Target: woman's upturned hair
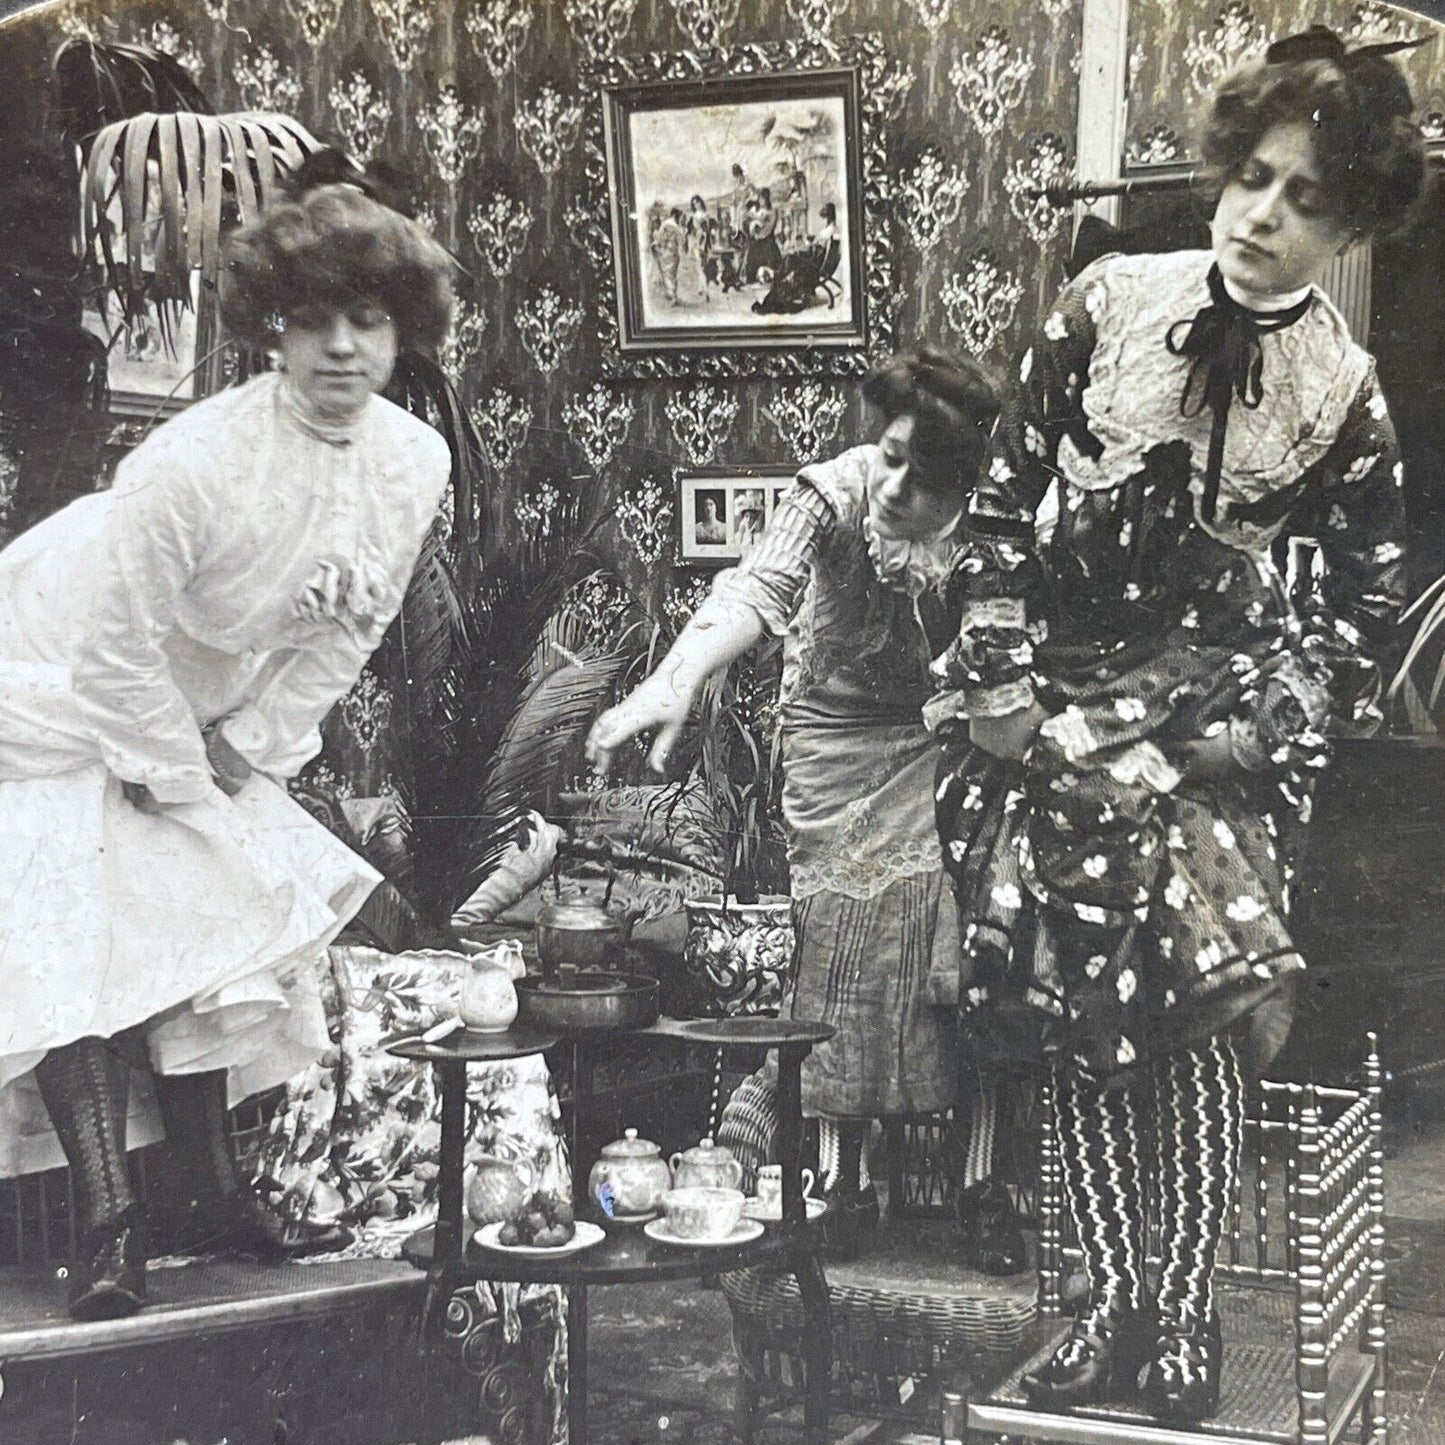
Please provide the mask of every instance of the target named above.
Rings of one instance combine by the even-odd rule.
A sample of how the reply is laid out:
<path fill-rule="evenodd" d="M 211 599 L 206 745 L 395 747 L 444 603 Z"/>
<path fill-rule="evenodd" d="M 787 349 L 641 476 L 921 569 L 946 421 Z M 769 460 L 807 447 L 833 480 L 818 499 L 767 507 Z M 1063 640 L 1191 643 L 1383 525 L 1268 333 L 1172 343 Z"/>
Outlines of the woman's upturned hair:
<path fill-rule="evenodd" d="M 988 452 L 991 434 L 1000 409 L 1000 390 L 993 376 L 978 362 L 924 342 L 891 358 L 865 377 L 862 396 L 889 421 L 906 412 L 916 419 L 910 449 L 924 464 L 925 472 L 955 487 L 971 491 Z"/>
<path fill-rule="evenodd" d="M 1413 119 L 1414 105 L 1408 83 L 1396 65 L 1384 56 L 1364 53 L 1333 58 L 1258 61 L 1239 68 L 1219 84 L 1201 143 L 1208 175 L 1217 191 L 1247 159 L 1263 136 L 1276 125 L 1301 122 L 1311 128 L 1329 214 L 1361 239 L 1388 234 L 1403 224 L 1422 192 L 1425 176 L 1424 140 Z"/>
<path fill-rule="evenodd" d="M 312 156 L 285 196 L 251 224 L 233 233 L 227 244 L 220 301 L 222 317 L 233 335 L 258 348 L 274 344 L 289 317 L 303 307 L 348 307 L 360 301 L 378 301 L 395 322 L 401 349 L 429 352 L 444 338 L 452 315 L 452 258 L 420 225 L 378 197 L 368 175 L 333 151 Z"/>

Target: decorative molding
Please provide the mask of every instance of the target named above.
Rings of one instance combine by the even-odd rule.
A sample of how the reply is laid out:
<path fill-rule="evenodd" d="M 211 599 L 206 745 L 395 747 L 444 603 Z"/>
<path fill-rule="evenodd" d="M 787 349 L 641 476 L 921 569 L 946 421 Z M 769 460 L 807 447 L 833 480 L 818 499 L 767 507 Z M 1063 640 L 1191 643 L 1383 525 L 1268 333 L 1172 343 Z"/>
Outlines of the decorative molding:
<path fill-rule="evenodd" d="M 1129 0 L 1083 0 L 1079 101 L 1076 140 L 1077 165 L 1080 175 L 1105 182 L 1121 176 L 1125 149 L 1129 60 Z M 1095 202 L 1092 209 L 1076 203 L 1074 217 L 1075 226 L 1090 212 L 1117 226 L 1120 214 L 1119 197 L 1107 197 Z"/>

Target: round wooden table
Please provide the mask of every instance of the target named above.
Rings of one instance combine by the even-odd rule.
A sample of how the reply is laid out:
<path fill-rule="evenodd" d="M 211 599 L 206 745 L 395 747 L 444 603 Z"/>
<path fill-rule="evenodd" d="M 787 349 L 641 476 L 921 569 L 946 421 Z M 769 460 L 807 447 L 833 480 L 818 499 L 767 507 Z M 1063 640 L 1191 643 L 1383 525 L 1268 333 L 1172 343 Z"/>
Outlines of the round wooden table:
<path fill-rule="evenodd" d="M 825 1445 L 832 1346 L 827 1284 L 817 1253 L 818 1234 L 806 1218 L 801 1169 L 802 1133 L 801 1066 L 811 1048 L 834 1035 L 829 1025 L 771 1018 L 681 1021 L 664 1019 L 642 1030 L 553 1033 L 519 1026 L 494 1035 L 464 1030 L 432 1044 L 413 1039 L 390 1047 L 397 1056 L 430 1063 L 436 1069 L 441 1099 L 441 1136 L 438 1219 L 434 1228 L 420 1231 L 405 1244 L 405 1258 L 428 1273 L 426 1316 L 429 1326 L 440 1322 L 453 1289 L 481 1280 L 560 1285 L 568 1290 L 568 1416 L 571 1445 L 587 1442 L 587 1288 L 711 1276 L 768 1262 L 785 1267 L 796 1277 L 805 1317 L 805 1433 L 810 1445 Z M 603 1241 L 589 1248 L 552 1257 L 529 1255 L 467 1243 L 463 1190 L 467 1064 L 497 1062 L 548 1052 L 566 1043 L 572 1090 L 569 1137 L 574 1199 L 585 1201 L 585 1176 L 576 1154 L 581 1108 L 591 1081 L 587 1055 L 620 1037 L 649 1038 L 675 1043 L 777 1050 L 777 1151 L 782 1169 L 782 1218 L 753 1240 L 726 1247 L 691 1248 L 654 1241 L 638 1225 L 607 1222 Z"/>

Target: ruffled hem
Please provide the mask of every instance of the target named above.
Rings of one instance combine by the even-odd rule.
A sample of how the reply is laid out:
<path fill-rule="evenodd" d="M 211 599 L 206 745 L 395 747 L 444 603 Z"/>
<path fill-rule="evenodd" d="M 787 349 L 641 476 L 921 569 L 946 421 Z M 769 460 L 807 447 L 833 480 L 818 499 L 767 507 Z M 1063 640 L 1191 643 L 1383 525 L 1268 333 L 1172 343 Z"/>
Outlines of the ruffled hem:
<path fill-rule="evenodd" d="M 232 1102 L 285 1081 L 328 1048 L 318 969 L 324 950 L 361 906 L 380 876 L 268 780 L 256 775 L 234 800 L 221 794 L 150 817 L 125 801 L 118 782 L 101 766 L 59 776 L 0 784 L 0 872 L 12 885 L 0 974 L 0 1172 L 36 1167 L 47 1146 L 29 1072 L 47 1050 L 85 1036 L 110 1037 L 146 1023 L 152 1066 L 165 1073 L 226 1068 Z"/>

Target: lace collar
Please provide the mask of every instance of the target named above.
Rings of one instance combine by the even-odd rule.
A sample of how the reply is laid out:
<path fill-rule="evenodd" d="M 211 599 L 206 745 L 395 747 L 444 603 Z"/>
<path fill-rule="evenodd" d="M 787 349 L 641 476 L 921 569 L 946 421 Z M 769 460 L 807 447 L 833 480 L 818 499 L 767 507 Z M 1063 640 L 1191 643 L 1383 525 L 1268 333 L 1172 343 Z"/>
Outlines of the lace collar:
<path fill-rule="evenodd" d="M 951 572 L 957 551 L 963 511 L 941 531 L 926 539 L 885 538 L 877 529 L 865 499 L 865 507 L 862 524 L 869 556 L 879 580 L 891 589 L 915 599 L 927 592 L 941 589 Z"/>

